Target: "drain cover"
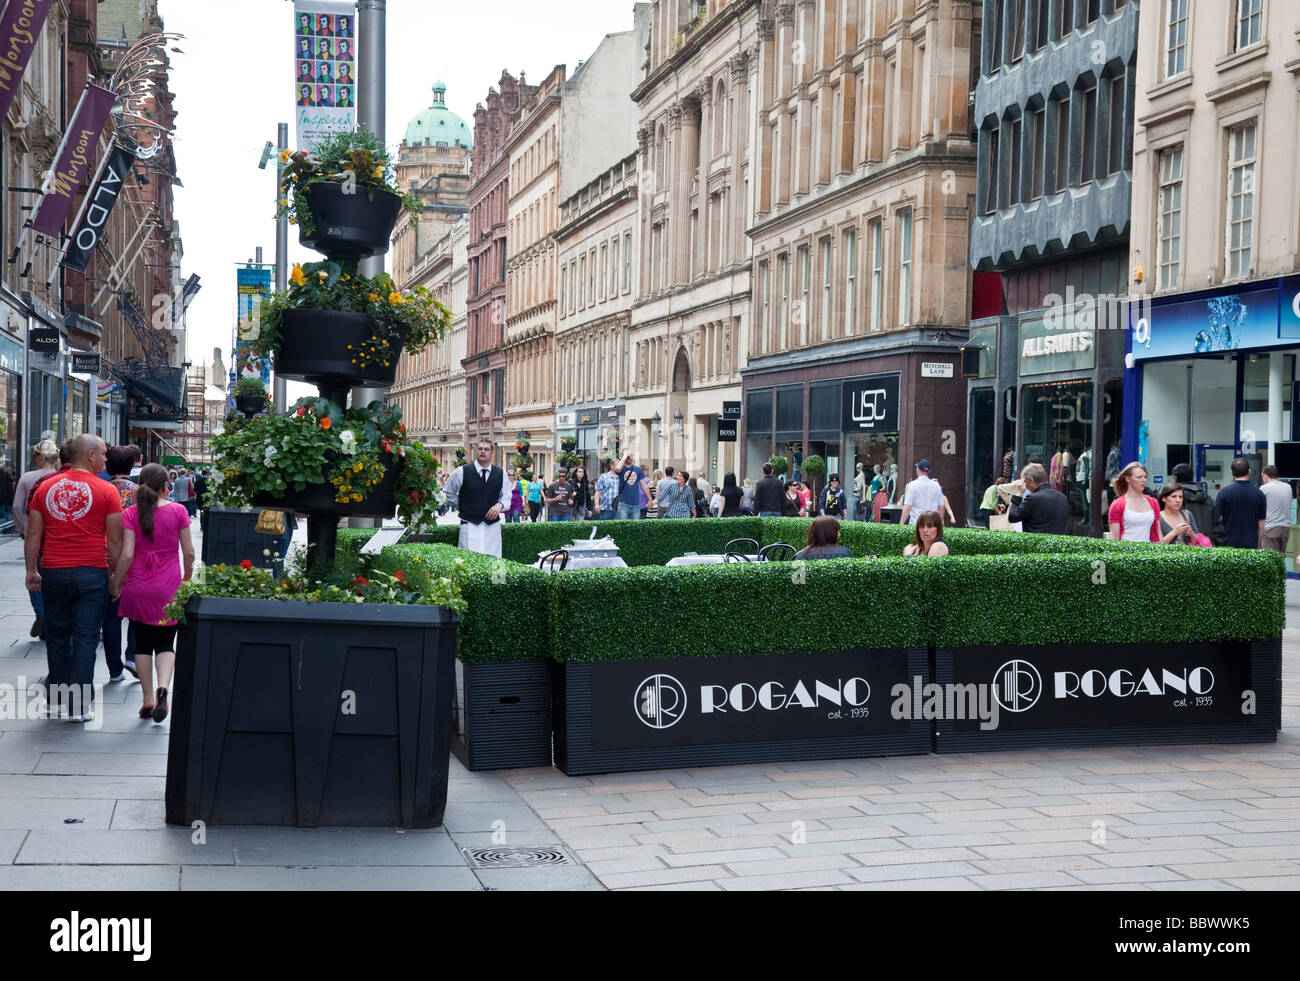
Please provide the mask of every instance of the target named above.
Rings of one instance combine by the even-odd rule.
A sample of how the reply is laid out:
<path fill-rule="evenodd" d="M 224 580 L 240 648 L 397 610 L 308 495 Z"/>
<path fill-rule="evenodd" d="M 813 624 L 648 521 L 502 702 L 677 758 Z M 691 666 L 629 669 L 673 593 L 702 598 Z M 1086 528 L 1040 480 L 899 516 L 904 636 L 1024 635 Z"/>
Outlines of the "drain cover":
<path fill-rule="evenodd" d="M 501 847 L 467 848 L 461 849 L 473 866 L 483 868 L 521 868 L 577 865 L 574 859 L 563 849 L 557 846 L 544 846 L 529 848 L 507 848 Z"/>

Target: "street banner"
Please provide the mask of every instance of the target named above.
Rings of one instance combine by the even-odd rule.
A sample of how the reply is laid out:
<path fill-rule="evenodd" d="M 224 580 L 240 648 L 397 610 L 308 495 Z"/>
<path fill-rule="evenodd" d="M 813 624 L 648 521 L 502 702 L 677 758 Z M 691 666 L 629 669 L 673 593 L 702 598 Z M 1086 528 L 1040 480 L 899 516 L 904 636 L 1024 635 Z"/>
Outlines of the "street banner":
<path fill-rule="evenodd" d="M 131 150 L 116 145 L 108 157 L 95 186 L 86 198 L 82 213 L 75 224 L 72 238 L 63 261 L 64 265 L 71 269 L 84 272 L 105 230 L 107 221 L 122 189 L 124 181 L 135 158 Z"/>
<path fill-rule="evenodd" d="M 294 0 L 294 64 L 297 145 L 299 149 L 314 152 L 318 144 L 338 132 L 352 132 L 356 127 L 357 20 L 355 3 L 337 0 Z"/>
<path fill-rule="evenodd" d="M 92 170 L 99 138 L 116 97 L 111 91 L 90 84 L 84 91 L 56 156 L 56 162 L 32 223 L 35 232 L 58 237 L 71 211 L 73 202 Z"/>
<path fill-rule="evenodd" d="M 235 348 L 234 379 L 256 376 L 269 386 L 270 382 L 271 362 L 260 340 L 260 320 L 261 306 L 272 291 L 272 266 L 251 266 L 237 269 L 237 340 Z"/>
<path fill-rule="evenodd" d="M 6 116 L 20 87 L 22 77 L 42 31 L 49 12 L 55 5 L 54 0 L 10 0 L 0 19 L 0 120 Z"/>

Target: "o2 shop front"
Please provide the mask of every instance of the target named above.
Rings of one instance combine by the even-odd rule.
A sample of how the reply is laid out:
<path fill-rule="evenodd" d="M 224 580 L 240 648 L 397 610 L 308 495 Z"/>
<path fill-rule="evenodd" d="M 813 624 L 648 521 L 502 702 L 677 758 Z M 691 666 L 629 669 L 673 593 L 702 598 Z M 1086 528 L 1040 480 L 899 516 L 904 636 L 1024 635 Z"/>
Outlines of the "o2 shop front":
<path fill-rule="evenodd" d="M 1146 300 L 1131 307 L 1126 359 L 1122 453 L 1125 461 L 1138 460 L 1149 468 L 1153 493 L 1180 461 L 1191 464 L 1197 480 L 1206 482 L 1211 499 L 1231 480 L 1230 463 L 1239 454 L 1251 461 L 1251 480 L 1258 485 L 1262 466 L 1276 463 L 1283 479 L 1300 480 L 1300 391 L 1296 360 L 1300 352 L 1300 275 Z M 1293 502 L 1289 561 L 1296 556 L 1295 506 Z"/>

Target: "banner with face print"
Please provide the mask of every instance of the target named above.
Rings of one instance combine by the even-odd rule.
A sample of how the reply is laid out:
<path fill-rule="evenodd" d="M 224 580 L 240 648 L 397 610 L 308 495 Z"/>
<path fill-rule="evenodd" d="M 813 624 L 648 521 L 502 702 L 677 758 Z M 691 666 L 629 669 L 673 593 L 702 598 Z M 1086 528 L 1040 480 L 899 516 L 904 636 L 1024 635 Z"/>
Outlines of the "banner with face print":
<path fill-rule="evenodd" d="M 294 62 L 297 148 L 313 152 L 319 143 L 336 133 L 356 129 L 356 65 L 357 21 L 355 4 L 338 0 L 294 0 Z"/>

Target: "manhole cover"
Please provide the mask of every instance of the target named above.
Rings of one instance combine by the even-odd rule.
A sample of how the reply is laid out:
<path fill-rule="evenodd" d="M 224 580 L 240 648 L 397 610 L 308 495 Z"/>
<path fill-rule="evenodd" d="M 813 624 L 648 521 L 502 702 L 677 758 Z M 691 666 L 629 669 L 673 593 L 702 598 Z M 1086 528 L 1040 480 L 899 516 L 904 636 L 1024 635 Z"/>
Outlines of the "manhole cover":
<path fill-rule="evenodd" d="M 519 848 L 491 847 L 461 849 L 473 866 L 483 868 L 519 868 L 576 865 L 574 859 L 563 849 L 557 846 L 543 846 L 545 847 Z"/>

